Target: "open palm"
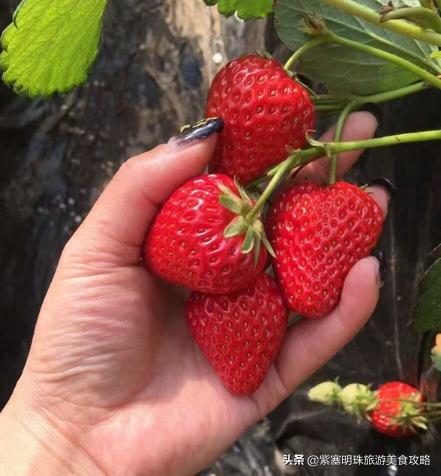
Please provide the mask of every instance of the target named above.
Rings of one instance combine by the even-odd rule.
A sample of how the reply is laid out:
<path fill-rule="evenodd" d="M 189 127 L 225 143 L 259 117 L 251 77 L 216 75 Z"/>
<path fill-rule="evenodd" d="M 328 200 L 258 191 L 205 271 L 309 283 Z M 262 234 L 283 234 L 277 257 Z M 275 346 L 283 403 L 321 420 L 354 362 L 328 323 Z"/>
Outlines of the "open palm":
<path fill-rule="evenodd" d="M 227 391 L 191 339 L 183 315 L 185 291 L 164 284 L 145 270 L 139 260 L 143 239 L 158 207 L 177 186 L 203 170 L 212 154 L 216 140 L 214 136 L 181 148 L 172 142 L 127 162 L 116 175 L 65 249 L 40 314 L 29 358 L 16 393 L 19 397 L 25 393 L 30 406 L 87 456 L 98 474 L 117 475 L 191 475 L 205 467 L 237 439 L 248 427 L 275 407 L 294 390 L 296 386 L 334 355 L 363 325 L 372 313 L 378 298 L 378 261 L 372 257 L 360 261 L 348 276 L 340 305 L 331 315 L 320 321 L 302 322 L 290 328 L 283 348 L 260 389 L 251 397 L 237 397 Z M 360 139 L 369 137 L 375 129 L 375 121 L 367 112 L 351 115 L 345 133 L 345 139 Z M 324 165 L 318 161 L 303 172 L 311 180 L 320 180 Z M 387 192 L 375 186 L 371 191 L 385 211 L 387 204 Z M 340 173 L 349 168 L 358 154 L 350 153 L 340 159 Z"/>

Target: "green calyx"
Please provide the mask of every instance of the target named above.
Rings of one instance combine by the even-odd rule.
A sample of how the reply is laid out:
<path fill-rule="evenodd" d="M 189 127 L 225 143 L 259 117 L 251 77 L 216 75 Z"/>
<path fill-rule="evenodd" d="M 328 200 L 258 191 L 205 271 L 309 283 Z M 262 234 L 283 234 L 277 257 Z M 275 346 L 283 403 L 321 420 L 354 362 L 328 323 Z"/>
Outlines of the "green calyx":
<path fill-rule="evenodd" d="M 401 405 L 400 414 L 392 418 L 392 423 L 398 425 L 403 428 L 411 430 L 415 432 L 419 429 L 423 430 L 427 430 L 428 419 L 423 415 L 424 409 L 421 403 L 420 399 L 421 397 L 419 393 L 415 393 L 410 399 L 400 403 Z"/>
<path fill-rule="evenodd" d="M 243 187 L 235 180 L 235 184 L 239 192 L 239 196 L 226 186 L 220 184 L 219 188 L 222 192 L 219 199 L 221 205 L 225 208 L 237 215 L 229 224 L 224 231 L 224 238 L 230 238 L 236 236 L 244 236 L 244 240 L 241 249 L 242 253 L 248 254 L 254 250 L 254 261 L 256 266 L 260 256 L 261 244 L 265 247 L 271 256 L 275 257 L 275 253 L 266 236 L 263 224 L 260 218 L 260 213 L 256 216 L 250 213 L 253 209 L 254 203 L 248 195 Z"/>
<path fill-rule="evenodd" d="M 366 417 L 367 412 L 373 409 L 377 403 L 375 392 L 370 389 L 370 387 L 362 384 L 353 383 L 344 387 L 339 394 L 339 402 L 345 412 L 358 418 Z"/>

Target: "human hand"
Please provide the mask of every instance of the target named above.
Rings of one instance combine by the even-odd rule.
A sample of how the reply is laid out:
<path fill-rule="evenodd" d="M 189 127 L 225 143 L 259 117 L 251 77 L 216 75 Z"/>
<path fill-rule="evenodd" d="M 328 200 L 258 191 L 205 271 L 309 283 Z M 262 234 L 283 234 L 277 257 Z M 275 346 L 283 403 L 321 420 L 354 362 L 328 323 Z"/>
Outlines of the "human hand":
<path fill-rule="evenodd" d="M 205 467 L 226 449 L 251 425 L 272 410 L 302 382 L 323 365 L 361 329 L 375 308 L 381 284 L 379 260 L 374 257 L 365 258 L 355 265 L 346 280 L 340 304 L 329 316 L 320 320 L 300 322 L 288 330 L 283 348 L 263 384 L 256 393 L 248 397 L 234 396 L 226 390 L 192 340 L 186 326 L 183 310 L 185 291 L 161 282 L 140 264 L 141 248 L 144 238 L 158 208 L 173 190 L 189 178 L 202 172 L 212 155 L 216 142 L 216 133 L 207 137 L 178 145 L 176 140 L 126 162 L 108 185 L 88 216 L 66 246 L 40 313 L 28 361 L 13 396 L 0 417 L 0 469 L 5 468 L 5 474 L 158 475 L 191 475 Z M 346 125 L 342 140 L 358 140 L 371 137 L 376 127 L 374 116 L 364 112 L 352 114 Z M 297 179 L 321 180 L 326 172 L 327 159 L 310 164 Z M 389 196 L 384 188 L 375 185 L 369 191 L 386 213 Z M 338 174 L 345 173 L 361 153 L 351 152 L 341 155 Z M 329 140 L 333 134 L 329 131 L 323 140 Z M 200 136 L 201 130 L 192 133 Z"/>

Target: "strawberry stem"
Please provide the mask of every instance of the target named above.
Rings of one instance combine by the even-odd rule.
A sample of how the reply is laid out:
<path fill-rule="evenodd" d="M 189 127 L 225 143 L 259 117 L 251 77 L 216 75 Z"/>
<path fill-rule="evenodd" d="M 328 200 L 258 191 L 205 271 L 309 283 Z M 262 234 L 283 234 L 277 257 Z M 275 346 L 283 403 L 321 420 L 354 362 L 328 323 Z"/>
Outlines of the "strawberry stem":
<path fill-rule="evenodd" d="M 436 424 L 441 421 L 441 417 L 433 417 L 435 418 L 430 417 L 429 420 L 431 424 Z"/>
<path fill-rule="evenodd" d="M 359 104 L 355 101 L 354 101 L 347 104 L 346 106 L 341 112 L 337 122 L 334 137 L 334 142 L 340 142 L 342 137 L 344 126 L 349 115 Z M 335 184 L 337 177 L 338 154 L 333 152 L 330 157 L 330 168 L 329 185 Z"/>
<path fill-rule="evenodd" d="M 316 111 L 325 112 L 329 111 L 332 112 L 341 110 L 341 105 L 339 104 L 316 104 L 315 109 Z"/>
<path fill-rule="evenodd" d="M 334 138 L 334 142 L 340 142 L 342 137 L 344 126 L 350 113 L 368 103 L 379 103 L 406 96 L 423 90 L 428 87 L 426 81 L 421 81 L 414 84 L 396 90 L 369 96 L 355 96 L 352 101 L 345 106 L 340 113 L 336 126 Z M 338 154 L 334 153 L 330 157 L 330 167 L 329 184 L 332 185 L 337 179 Z"/>
<path fill-rule="evenodd" d="M 364 104 L 371 103 L 377 104 L 404 97 L 428 89 L 429 85 L 424 81 L 420 81 L 402 88 L 373 95 L 363 96 L 352 96 L 350 103 L 348 103 L 341 98 L 328 95 L 317 96 L 315 100 L 315 109 L 318 111 L 338 111 L 345 107 L 352 102 L 353 106 L 352 110 L 356 110 Z"/>
<path fill-rule="evenodd" d="M 437 417 L 441 417 L 441 412 L 424 412 L 423 414 L 426 419 L 431 419 Z"/>
<path fill-rule="evenodd" d="M 424 28 L 429 28 L 439 33 L 441 32 L 441 19 L 432 9 L 423 7 L 403 7 L 394 9 L 386 13 L 381 15 L 381 23 L 393 20 L 399 20 L 403 19 L 413 21 Z"/>
<path fill-rule="evenodd" d="M 359 105 L 369 103 L 374 103 L 376 104 L 400 98 L 428 89 L 428 85 L 426 81 L 422 81 L 394 90 L 383 93 L 365 96 L 355 96 L 351 99 Z"/>
<path fill-rule="evenodd" d="M 301 150 L 294 153 L 276 167 L 268 170 L 272 177 L 259 199 L 246 217 L 247 221 L 251 222 L 259 213 L 275 190 L 290 172 L 324 156 L 331 156 L 331 154 L 338 154 L 355 150 L 377 148 L 396 145 L 429 141 L 441 140 L 441 130 L 434 130 L 430 131 L 426 131 L 394 135 L 371 139 L 357 141 L 339 142 L 331 142 L 325 143 L 313 140 L 310 140 L 312 147 L 308 149 Z M 269 175 L 264 175 L 247 186 L 253 187 L 267 180 Z"/>
<path fill-rule="evenodd" d="M 422 41 L 434 45 L 441 46 L 441 34 L 425 29 L 404 20 L 394 20 L 389 22 L 381 23 L 381 14 L 362 4 L 354 0 L 324 0 L 324 2 L 338 9 L 374 24 L 408 37 Z M 437 0 L 437 4 L 441 1 Z"/>
<path fill-rule="evenodd" d="M 313 148 L 298 151 L 290 156 L 275 169 L 275 172 L 271 180 L 265 189 L 253 208 L 246 217 L 246 221 L 252 221 L 259 213 L 275 190 L 289 172 L 298 167 L 306 164 L 323 154 L 323 148 L 319 147 L 311 147 Z"/>
<path fill-rule="evenodd" d="M 409 133 L 387 136 L 372 139 L 355 141 L 328 143 L 323 144 L 323 147 L 333 152 L 339 153 L 349 151 L 361 149 L 369 149 L 402 144 L 441 140 L 441 130 L 432 130 L 430 131 L 426 131 Z M 314 143 L 316 147 L 319 143 Z"/>
<path fill-rule="evenodd" d="M 399 399 L 398 401 L 402 402 L 403 403 L 410 403 L 414 405 L 419 407 L 430 408 L 440 409 L 441 412 L 441 402 L 433 402 L 417 401 L 405 399 Z"/>
<path fill-rule="evenodd" d="M 328 42 L 326 38 L 320 37 L 308 41 L 295 51 L 293 55 L 288 59 L 284 66 L 285 71 L 289 71 L 295 64 L 299 60 L 301 56 L 310 50 L 324 43 Z"/>

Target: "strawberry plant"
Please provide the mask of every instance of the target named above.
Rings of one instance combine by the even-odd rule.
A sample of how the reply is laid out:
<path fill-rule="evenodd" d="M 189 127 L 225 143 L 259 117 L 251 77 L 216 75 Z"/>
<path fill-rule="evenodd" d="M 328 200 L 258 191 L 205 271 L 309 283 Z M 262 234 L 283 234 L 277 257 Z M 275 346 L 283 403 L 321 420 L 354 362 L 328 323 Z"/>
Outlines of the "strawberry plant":
<path fill-rule="evenodd" d="M 367 420 L 375 431 L 392 438 L 400 439 L 415 436 L 418 432 L 427 430 L 427 424 L 439 421 L 441 404 L 435 403 L 425 403 L 424 397 L 418 389 L 402 382 L 395 381 L 382 384 L 378 389 L 374 390 L 369 386 L 357 383 L 352 383 L 342 388 L 337 382 L 323 382 L 310 390 L 308 394 L 309 400 L 326 405 L 335 405 L 340 407 L 342 411 L 358 418 Z"/>
<path fill-rule="evenodd" d="M 206 119 L 217 121 L 218 143 L 207 174 L 195 178 L 178 188 L 163 205 L 145 239 L 142 256 L 145 267 L 166 281 L 186 287 L 193 291 L 187 306 L 187 322 L 198 344 L 230 391 L 241 394 L 252 393 L 262 382 L 282 343 L 288 310 L 305 318 L 325 318 L 338 305 L 345 279 L 354 263 L 370 254 L 380 236 L 384 215 L 362 186 L 337 181 L 339 155 L 343 152 L 441 140 L 441 130 L 418 131 L 350 142 L 342 141 L 342 133 L 349 114 L 367 104 L 379 104 L 430 89 L 441 89 L 441 0 L 205 0 L 206 5 L 226 16 L 236 15 L 242 21 L 269 17 L 280 40 L 293 53 L 284 63 L 266 54 L 244 56 L 222 66 L 211 86 L 206 107 Z M 0 65 L 5 83 L 31 98 L 63 93 L 84 82 L 98 52 L 107 0 L 23 0 L 1 38 Z M 416 330 L 440 329 L 440 265 L 438 261 L 427 273 L 416 310 Z M 285 184 L 312 162 L 324 158 L 329 160 L 329 173 L 324 184 Z M 343 391 L 342 407 L 360 415 L 370 410 L 373 403 L 368 387 L 357 387 L 357 401 L 349 401 L 355 386 Z M 337 120 L 333 139 L 322 143 L 314 137 L 317 120 L 333 114 Z M 406 431 L 422 427 L 423 400 L 417 398 L 409 408 Z M 262 273 L 271 264 L 277 281 Z M 394 407 L 398 416 L 403 418 L 402 408 Z M 333 386 L 332 397 L 335 401 L 338 392 Z M 232 345 L 230 332 L 238 336 Z M 275 198 L 280 186 L 286 189 Z"/>

